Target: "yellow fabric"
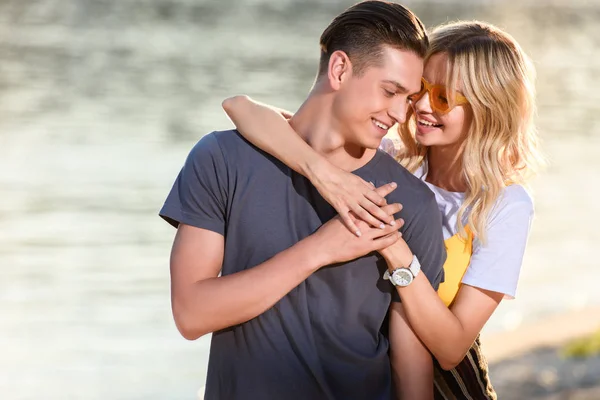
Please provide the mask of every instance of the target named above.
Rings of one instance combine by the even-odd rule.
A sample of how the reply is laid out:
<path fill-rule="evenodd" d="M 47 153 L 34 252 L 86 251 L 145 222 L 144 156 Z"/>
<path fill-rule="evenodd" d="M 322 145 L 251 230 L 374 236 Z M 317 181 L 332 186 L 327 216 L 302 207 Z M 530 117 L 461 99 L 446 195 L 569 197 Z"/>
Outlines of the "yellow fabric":
<path fill-rule="evenodd" d="M 472 253 L 473 233 L 466 227 L 467 236 L 466 240 L 460 237 L 458 233 L 451 237 L 445 240 L 445 245 L 447 252 L 447 258 L 443 268 L 445 272 L 445 281 L 441 283 L 438 290 L 438 294 L 447 306 L 450 306 L 456 296 L 465 272 L 469 265 Z"/>

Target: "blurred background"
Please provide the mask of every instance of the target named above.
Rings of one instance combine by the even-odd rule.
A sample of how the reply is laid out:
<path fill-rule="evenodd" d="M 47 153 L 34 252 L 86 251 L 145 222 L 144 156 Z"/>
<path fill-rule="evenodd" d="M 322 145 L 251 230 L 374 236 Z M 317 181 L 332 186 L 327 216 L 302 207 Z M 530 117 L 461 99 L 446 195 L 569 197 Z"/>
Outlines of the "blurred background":
<path fill-rule="evenodd" d="M 156 216 L 189 150 L 203 134 L 232 126 L 219 106 L 224 97 L 241 93 L 294 111 L 308 93 L 316 73 L 319 35 L 332 18 L 355 0 L 0 0 L 0 399 L 193 399 L 205 380 L 209 336 L 190 343 L 178 335 L 170 313 L 168 258 L 174 230 Z M 600 209 L 597 204 L 600 167 L 600 0 L 513 1 L 501 0 L 421 1 L 404 1 L 429 26 L 456 19 L 483 19 L 509 31 L 533 59 L 538 71 L 539 129 L 551 164 L 535 182 L 536 216 L 516 301 L 504 302 L 484 331 L 491 336 L 518 331 L 526 325 L 554 319 L 543 331 L 551 335 L 568 325 L 559 316 L 582 312 L 586 320 L 600 321 L 600 315 L 589 311 L 600 305 L 600 271 L 595 250 L 600 242 Z M 497 364 L 499 398 L 568 398 L 558 365 L 548 370 L 546 360 L 546 369 L 538 373 L 535 365 L 510 376 Z M 571 387 L 599 384 L 600 366 L 592 372 L 585 368 Z M 517 386 L 518 377 L 527 377 L 529 386 Z"/>

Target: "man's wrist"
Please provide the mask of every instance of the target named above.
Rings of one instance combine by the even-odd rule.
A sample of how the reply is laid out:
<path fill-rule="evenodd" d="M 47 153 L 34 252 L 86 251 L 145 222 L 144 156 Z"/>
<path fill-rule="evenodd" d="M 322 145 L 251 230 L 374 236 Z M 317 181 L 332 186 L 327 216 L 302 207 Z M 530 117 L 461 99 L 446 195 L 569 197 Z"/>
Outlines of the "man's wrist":
<path fill-rule="evenodd" d="M 305 265 L 309 272 L 312 273 L 323 267 L 332 263 L 330 259 L 329 254 L 326 249 L 321 246 L 321 242 L 312 234 L 298 243 L 302 247 L 301 251 L 303 252 L 305 259 Z"/>

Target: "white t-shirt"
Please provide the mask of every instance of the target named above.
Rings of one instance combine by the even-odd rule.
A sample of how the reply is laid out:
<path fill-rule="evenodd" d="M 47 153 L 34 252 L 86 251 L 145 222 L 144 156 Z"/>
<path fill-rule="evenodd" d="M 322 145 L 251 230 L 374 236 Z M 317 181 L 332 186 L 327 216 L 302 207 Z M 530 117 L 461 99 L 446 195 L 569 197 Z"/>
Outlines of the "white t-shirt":
<path fill-rule="evenodd" d="M 473 241 L 473 250 L 470 262 L 461 282 L 472 286 L 505 294 L 505 298 L 514 298 L 515 294 L 534 211 L 532 198 L 523 186 L 515 184 L 505 187 L 490 214 L 486 231 L 487 241 L 485 245 L 475 237 Z M 427 170 L 427 164 L 425 163 L 415 171 L 414 175 L 423 180 L 434 193 L 442 216 L 444 238 L 448 239 L 458 233 L 457 220 L 457 214 L 465 198 L 465 193 L 450 192 L 426 182 Z M 381 145 L 381 149 L 395 156 L 396 150 L 391 139 L 384 138 Z M 465 215 L 462 223 L 467 223 Z"/>

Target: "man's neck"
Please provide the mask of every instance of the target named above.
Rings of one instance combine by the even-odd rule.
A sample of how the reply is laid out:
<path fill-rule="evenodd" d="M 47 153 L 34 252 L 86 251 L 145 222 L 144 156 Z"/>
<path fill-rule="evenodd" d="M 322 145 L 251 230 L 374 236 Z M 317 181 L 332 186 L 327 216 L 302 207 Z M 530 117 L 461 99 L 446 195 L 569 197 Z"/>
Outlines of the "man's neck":
<path fill-rule="evenodd" d="M 374 155 L 377 150 L 367 149 L 347 142 L 343 130 L 343 126 L 335 118 L 332 111 L 331 102 L 327 94 L 319 94 L 311 93 L 290 121 L 292 127 L 312 148 L 323 156 L 334 165 L 346 171 L 353 171 L 365 165 Z"/>

